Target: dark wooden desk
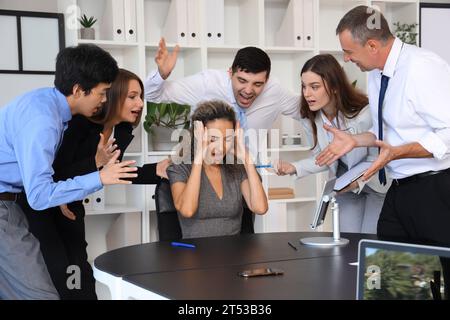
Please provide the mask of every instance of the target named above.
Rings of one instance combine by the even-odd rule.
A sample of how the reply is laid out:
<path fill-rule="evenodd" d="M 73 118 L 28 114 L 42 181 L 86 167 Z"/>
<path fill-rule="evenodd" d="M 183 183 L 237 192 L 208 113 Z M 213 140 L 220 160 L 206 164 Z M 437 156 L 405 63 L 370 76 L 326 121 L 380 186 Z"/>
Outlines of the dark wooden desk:
<path fill-rule="evenodd" d="M 197 245 L 195 249 L 172 247 L 168 242 L 151 243 L 123 248 L 103 254 L 95 260 L 95 268 L 103 272 L 122 278 L 122 280 L 169 299 L 354 299 L 356 295 L 356 267 L 348 264 L 357 261 L 357 251 L 359 239 L 375 239 L 375 235 L 341 234 L 350 240 L 350 244 L 342 247 L 319 248 L 300 245 L 299 238 L 314 236 L 331 236 L 331 233 L 304 233 L 275 233 L 195 239 L 183 241 Z M 283 269 L 285 273 L 281 276 L 263 277 L 247 279 L 237 276 L 239 271 L 259 267 L 271 267 Z M 296 245 L 299 251 L 296 251 L 288 245 L 288 241 Z"/>

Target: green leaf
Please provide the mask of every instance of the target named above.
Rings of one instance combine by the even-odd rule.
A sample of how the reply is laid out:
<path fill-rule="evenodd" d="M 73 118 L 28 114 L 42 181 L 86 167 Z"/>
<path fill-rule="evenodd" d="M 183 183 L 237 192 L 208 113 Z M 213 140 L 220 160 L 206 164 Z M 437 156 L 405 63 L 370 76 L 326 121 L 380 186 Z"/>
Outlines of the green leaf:
<path fill-rule="evenodd" d="M 145 122 L 143 123 L 144 129 L 148 132 L 150 132 L 151 131 L 150 126 L 147 122 Z"/>
<path fill-rule="evenodd" d="M 182 106 L 178 107 L 175 106 L 174 110 L 175 112 L 175 116 L 178 116 L 183 114 L 187 111 L 185 111 L 185 107 Z"/>
<path fill-rule="evenodd" d="M 85 28 L 90 28 L 94 25 L 97 20 L 92 16 L 88 18 L 84 13 L 83 16 L 80 16 L 82 17 L 78 19 L 81 25 Z"/>
<path fill-rule="evenodd" d="M 416 23 L 409 24 L 405 23 L 396 22 L 392 24 L 395 27 L 394 34 L 403 42 L 410 44 L 416 45 L 417 33 L 415 31 L 418 24 Z"/>
<path fill-rule="evenodd" d="M 166 112 L 167 108 L 167 104 L 166 103 L 162 103 L 159 108 L 159 112 L 160 118 L 164 118 L 166 116 L 167 110 Z"/>
<path fill-rule="evenodd" d="M 171 128 L 178 128 L 180 127 L 189 128 L 190 106 L 186 105 L 182 105 L 175 103 L 157 103 L 147 102 L 147 113 L 143 125 L 145 130 L 149 133 L 153 132 L 152 128 L 156 126 L 161 126 Z"/>
<path fill-rule="evenodd" d="M 156 110 L 157 112 L 158 105 L 154 103 L 148 102 L 147 105 L 147 115 L 150 115 L 155 116 L 156 114 Z"/>

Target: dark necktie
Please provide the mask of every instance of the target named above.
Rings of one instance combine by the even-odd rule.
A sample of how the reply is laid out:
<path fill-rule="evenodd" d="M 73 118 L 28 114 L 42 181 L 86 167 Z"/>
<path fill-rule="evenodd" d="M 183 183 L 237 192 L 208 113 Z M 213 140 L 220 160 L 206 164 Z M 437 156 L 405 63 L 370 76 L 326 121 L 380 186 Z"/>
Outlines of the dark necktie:
<path fill-rule="evenodd" d="M 378 138 L 379 140 L 383 140 L 383 124 L 382 109 L 386 90 L 388 85 L 389 79 L 390 78 L 382 74 L 381 80 L 381 84 L 379 97 L 378 106 Z M 379 180 L 381 184 L 385 185 L 386 183 L 386 175 L 384 167 L 379 170 L 378 175 L 379 173 Z"/>

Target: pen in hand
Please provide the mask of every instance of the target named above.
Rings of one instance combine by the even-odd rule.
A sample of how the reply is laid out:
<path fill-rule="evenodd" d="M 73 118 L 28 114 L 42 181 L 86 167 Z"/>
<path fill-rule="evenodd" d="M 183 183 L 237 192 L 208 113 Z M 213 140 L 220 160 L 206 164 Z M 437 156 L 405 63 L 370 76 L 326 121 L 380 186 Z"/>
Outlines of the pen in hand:
<path fill-rule="evenodd" d="M 296 246 L 295 246 L 290 242 L 288 242 L 288 245 L 293 248 L 293 249 L 297 251 L 298 250 Z"/>

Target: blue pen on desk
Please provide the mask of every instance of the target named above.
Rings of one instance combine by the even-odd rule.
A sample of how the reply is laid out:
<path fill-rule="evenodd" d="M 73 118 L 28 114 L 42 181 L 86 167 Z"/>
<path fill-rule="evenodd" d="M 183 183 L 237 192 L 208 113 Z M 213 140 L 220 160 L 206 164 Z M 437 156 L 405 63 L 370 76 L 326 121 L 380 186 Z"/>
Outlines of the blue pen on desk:
<path fill-rule="evenodd" d="M 273 167 L 272 164 L 269 164 L 265 165 L 255 165 L 255 168 L 272 168 Z"/>
<path fill-rule="evenodd" d="M 177 247 L 193 248 L 196 248 L 196 246 L 192 244 L 177 242 L 171 242 L 171 245 Z"/>

